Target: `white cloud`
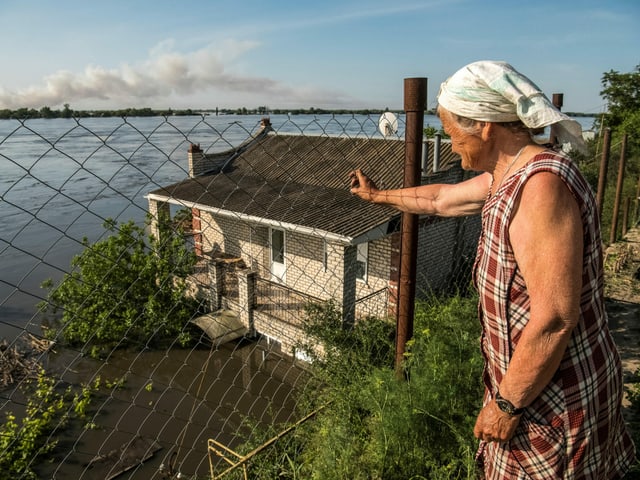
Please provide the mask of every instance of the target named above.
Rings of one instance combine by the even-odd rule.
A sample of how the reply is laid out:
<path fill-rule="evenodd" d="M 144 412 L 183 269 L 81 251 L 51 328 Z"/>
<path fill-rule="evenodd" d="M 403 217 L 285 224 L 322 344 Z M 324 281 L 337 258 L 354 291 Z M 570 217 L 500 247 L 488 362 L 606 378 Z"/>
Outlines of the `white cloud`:
<path fill-rule="evenodd" d="M 43 84 L 12 91 L 0 88 L 0 108 L 39 108 L 46 106 L 55 108 L 67 103 L 71 105 L 112 104 L 114 109 L 129 106 L 151 105 L 167 99 L 204 94 L 216 104 L 222 105 L 231 93 L 238 98 L 251 98 L 269 105 L 294 106 L 294 102 L 302 106 L 315 105 L 328 101 L 338 104 L 344 100 L 344 95 L 338 92 L 330 92 L 311 87 L 298 88 L 268 77 L 242 75 L 233 72 L 233 62 L 243 55 L 259 46 L 258 42 L 229 40 L 219 45 L 209 45 L 193 52 L 181 53 L 174 50 L 174 41 L 170 39 L 157 44 L 149 53 L 148 59 L 137 65 L 124 64 L 113 70 L 91 64 L 79 73 L 62 70 L 45 77 Z M 197 108 L 203 105 L 190 105 Z M 235 106 L 252 106 L 240 104 Z"/>

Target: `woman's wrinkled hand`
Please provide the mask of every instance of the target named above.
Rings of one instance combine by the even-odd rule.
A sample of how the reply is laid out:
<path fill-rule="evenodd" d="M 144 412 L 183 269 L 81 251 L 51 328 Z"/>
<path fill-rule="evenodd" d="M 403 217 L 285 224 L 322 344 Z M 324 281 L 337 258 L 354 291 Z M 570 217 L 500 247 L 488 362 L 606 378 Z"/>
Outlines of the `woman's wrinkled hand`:
<path fill-rule="evenodd" d="M 349 175 L 350 179 L 350 189 L 351 193 L 366 201 L 373 202 L 373 197 L 378 190 L 374 182 L 367 177 L 360 169 L 352 171 Z"/>
<path fill-rule="evenodd" d="M 500 410 L 494 400 L 493 400 L 483 408 L 478 416 L 474 430 L 474 434 L 478 439 L 490 442 L 504 443 L 511 439 L 514 435 L 520 421 L 520 416 L 512 416 Z"/>

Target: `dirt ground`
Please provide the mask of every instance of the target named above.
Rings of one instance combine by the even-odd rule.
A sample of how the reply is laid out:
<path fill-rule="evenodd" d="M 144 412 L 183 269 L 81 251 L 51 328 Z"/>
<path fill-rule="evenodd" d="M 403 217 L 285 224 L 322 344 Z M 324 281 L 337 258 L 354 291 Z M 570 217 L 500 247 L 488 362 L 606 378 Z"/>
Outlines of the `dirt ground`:
<path fill-rule="evenodd" d="M 622 359 L 626 394 L 634 383 L 640 382 L 639 376 L 640 372 L 640 227 L 636 227 L 627 232 L 623 239 L 607 248 L 605 255 L 605 284 L 606 306 L 609 318 L 610 328 L 618 347 Z M 632 412 L 629 406 L 629 401 L 625 400 L 625 412 L 635 425 L 640 420 L 638 412 Z"/>

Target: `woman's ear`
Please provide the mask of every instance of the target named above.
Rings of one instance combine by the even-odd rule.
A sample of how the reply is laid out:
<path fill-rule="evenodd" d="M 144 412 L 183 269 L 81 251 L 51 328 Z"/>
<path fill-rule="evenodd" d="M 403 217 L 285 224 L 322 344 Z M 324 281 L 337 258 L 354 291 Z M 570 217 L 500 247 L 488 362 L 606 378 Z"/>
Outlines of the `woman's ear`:
<path fill-rule="evenodd" d="M 480 136 L 483 141 L 487 141 L 494 137 L 495 133 L 495 129 L 496 125 L 492 122 L 482 121 L 484 122 L 480 122 Z"/>

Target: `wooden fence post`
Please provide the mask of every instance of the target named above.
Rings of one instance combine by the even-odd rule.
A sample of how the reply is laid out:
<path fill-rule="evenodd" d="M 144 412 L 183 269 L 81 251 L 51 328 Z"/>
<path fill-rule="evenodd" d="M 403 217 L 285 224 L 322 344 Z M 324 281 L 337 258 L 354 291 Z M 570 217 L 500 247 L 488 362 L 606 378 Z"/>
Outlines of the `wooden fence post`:
<path fill-rule="evenodd" d="M 611 132 L 610 128 L 606 128 L 604 133 L 603 144 L 603 148 L 599 173 L 598 182 L 598 186 L 596 200 L 599 218 L 602 219 L 602 214 L 606 184 L 607 173 L 609 160 L 611 137 Z"/>
<path fill-rule="evenodd" d="M 640 177 L 639 177 L 637 182 L 637 186 L 635 200 L 635 213 L 633 223 L 634 221 L 634 225 L 640 223 Z"/>
<path fill-rule="evenodd" d="M 626 235 L 628 227 L 630 209 L 631 205 L 630 200 L 632 199 L 629 197 L 625 197 L 625 203 L 623 211 L 622 238 Z"/>
<path fill-rule="evenodd" d="M 611 228 L 610 235 L 610 244 L 616 243 L 617 235 L 618 219 L 624 179 L 624 174 L 626 159 L 626 150 L 627 136 L 625 133 L 622 140 L 620 159 L 617 182 Z"/>

